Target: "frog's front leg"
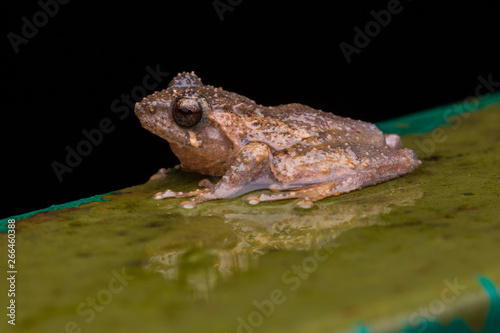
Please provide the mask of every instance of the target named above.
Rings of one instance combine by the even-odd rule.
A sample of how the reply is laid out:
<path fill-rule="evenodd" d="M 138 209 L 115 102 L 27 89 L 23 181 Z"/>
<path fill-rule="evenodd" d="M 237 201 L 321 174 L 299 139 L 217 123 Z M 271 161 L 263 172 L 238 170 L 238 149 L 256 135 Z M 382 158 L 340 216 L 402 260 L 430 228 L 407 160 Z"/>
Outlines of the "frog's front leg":
<path fill-rule="evenodd" d="M 164 192 L 157 193 L 153 198 L 160 199 L 171 197 L 193 197 L 181 203 L 184 208 L 193 208 L 196 204 L 210 200 L 226 198 L 230 197 L 235 194 L 245 185 L 252 181 L 255 176 L 259 175 L 263 168 L 269 164 L 271 153 L 269 147 L 262 143 L 253 142 L 245 146 L 234 159 L 232 165 L 222 177 L 220 181 L 214 185 L 209 184 L 204 180 L 199 184 L 208 187 L 204 189 L 198 189 L 194 191 L 184 193 L 168 190 Z"/>

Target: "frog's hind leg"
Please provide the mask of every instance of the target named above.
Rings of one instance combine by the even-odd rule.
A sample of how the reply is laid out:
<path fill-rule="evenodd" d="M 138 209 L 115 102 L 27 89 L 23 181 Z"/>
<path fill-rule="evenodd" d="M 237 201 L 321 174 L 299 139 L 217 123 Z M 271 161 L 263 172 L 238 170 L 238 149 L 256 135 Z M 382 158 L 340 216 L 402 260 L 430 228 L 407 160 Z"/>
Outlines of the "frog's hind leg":
<path fill-rule="evenodd" d="M 342 179 L 318 184 L 308 185 L 288 192 L 272 193 L 265 193 L 258 196 L 251 196 L 246 199 L 249 204 L 257 204 L 262 202 L 300 198 L 301 200 L 297 201 L 296 205 L 302 208 L 310 208 L 313 206 L 314 202 L 330 196 L 336 196 L 340 194 L 345 193 L 371 185 L 387 180 L 395 177 L 387 177 L 387 179 L 373 177 L 377 174 L 377 170 L 367 170 L 364 172 L 350 175 Z"/>
<path fill-rule="evenodd" d="M 412 171 L 421 163 L 413 152 L 408 150 L 404 152 L 413 156 L 412 163 L 388 165 L 384 167 L 367 169 L 351 173 L 337 180 L 323 183 L 309 185 L 287 192 L 264 194 L 257 196 L 248 197 L 247 200 L 250 204 L 256 204 L 261 202 L 290 199 L 295 198 L 300 198 L 296 205 L 303 208 L 309 208 L 313 206 L 314 202 L 330 196 L 334 196 L 380 183 L 400 176 L 401 175 Z"/>

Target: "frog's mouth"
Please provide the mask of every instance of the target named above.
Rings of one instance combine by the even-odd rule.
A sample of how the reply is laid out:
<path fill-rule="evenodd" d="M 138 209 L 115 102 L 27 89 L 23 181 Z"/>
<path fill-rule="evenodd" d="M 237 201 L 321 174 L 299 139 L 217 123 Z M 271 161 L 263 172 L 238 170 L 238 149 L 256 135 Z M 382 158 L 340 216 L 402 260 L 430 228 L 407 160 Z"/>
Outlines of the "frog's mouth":
<path fill-rule="evenodd" d="M 155 113 L 154 110 L 150 110 L 150 112 L 147 112 L 146 110 L 148 106 L 143 104 L 144 100 L 142 102 L 138 102 L 136 103 L 134 108 L 134 112 L 136 116 L 140 121 L 142 126 L 147 129 L 149 130 L 150 129 L 145 126 L 147 123 L 147 119 L 152 117 Z"/>

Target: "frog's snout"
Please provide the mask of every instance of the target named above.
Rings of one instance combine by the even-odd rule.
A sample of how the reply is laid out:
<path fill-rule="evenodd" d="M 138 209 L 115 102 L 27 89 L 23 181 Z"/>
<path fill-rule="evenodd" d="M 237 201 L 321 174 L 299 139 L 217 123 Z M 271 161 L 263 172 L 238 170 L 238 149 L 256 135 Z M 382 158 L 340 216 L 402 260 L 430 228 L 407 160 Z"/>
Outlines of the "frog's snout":
<path fill-rule="evenodd" d="M 137 102 L 134 109 L 136 116 L 140 118 L 142 116 L 151 115 L 155 114 L 156 110 L 157 109 L 148 103 L 144 103 L 144 101 L 142 102 Z"/>
<path fill-rule="evenodd" d="M 136 103 L 134 109 L 135 114 L 138 115 L 136 114 L 140 114 L 144 113 L 144 109 L 143 108 L 140 104 L 141 103 Z"/>

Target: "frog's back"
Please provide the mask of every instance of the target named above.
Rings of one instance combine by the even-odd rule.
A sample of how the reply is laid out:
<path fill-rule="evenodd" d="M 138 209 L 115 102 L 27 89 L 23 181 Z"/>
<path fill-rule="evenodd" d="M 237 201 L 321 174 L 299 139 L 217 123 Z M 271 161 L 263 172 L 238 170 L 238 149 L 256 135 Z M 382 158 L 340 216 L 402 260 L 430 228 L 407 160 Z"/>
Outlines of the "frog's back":
<path fill-rule="evenodd" d="M 371 145 L 375 147 L 380 147 L 385 145 L 383 133 L 373 124 L 366 122 L 338 116 L 331 113 L 321 111 L 302 104 L 295 103 L 264 108 L 261 111 L 262 116 L 278 120 L 284 123 L 295 131 L 306 131 L 310 133 L 312 137 L 316 137 L 321 138 L 324 143 L 328 143 L 336 145 L 346 142 L 361 145 Z"/>

